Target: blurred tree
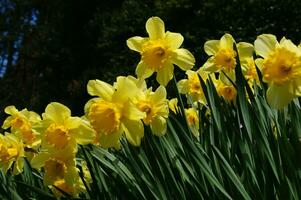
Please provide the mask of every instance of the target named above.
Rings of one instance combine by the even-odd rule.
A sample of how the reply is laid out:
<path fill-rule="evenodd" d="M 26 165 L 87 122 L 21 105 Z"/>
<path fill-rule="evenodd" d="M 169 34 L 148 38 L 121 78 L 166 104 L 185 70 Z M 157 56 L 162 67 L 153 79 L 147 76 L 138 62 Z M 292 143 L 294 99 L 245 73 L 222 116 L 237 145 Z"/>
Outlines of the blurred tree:
<path fill-rule="evenodd" d="M 147 19 L 151 16 L 160 16 L 164 21 L 168 30 L 182 33 L 185 39 L 184 46 L 193 52 L 197 60 L 197 69 L 206 59 L 203 49 L 204 42 L 209 39 L 219 39 L 225 32 L 229 32 L 239 41 L 253 42 L 258 34 L 265 33 L 271 33 L 280 37 L 285 36 L 296 42 L 300 42 L 300 32 L 299 23 L 301 19 L 301 1 L 287 0 L 235 0 L 231 1 L 223 0 L 146 0 L 142 1 L 130 0 L 99 1 L 95 0 L 66 0 L 62 1 L 56 0 L 49 1 L 41 0 L 0 0 L 0 75 L 5 74 L 0 80 L 0 102 L 1 118 L 3 118 L 3 108 L 14 103 L 19 108 L 27 107 L 41 113 L 50 101 L 58 101 L 70 107 L 74 114 L 83 115 L 83 106 L 89 97 L 86 92 L 86 84 L 89 79 L 101 79 L 112 83 L 116 76 L 134 74 L 135 68 L 140 56 L 130 51 L 126 45 L 126 39 L 136 35 L 146 35 L 144 26 Z"/>

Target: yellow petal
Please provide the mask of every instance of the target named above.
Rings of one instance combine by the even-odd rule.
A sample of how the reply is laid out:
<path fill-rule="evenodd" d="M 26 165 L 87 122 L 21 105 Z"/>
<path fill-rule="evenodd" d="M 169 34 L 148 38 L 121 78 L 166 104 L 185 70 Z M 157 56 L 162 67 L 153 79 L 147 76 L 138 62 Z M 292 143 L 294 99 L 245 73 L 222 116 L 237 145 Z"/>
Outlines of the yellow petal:
<path fill-rule="evenodd" d="M 45 110 L 45 113 L 43 113 L 43 119 L 49 119 L 56 122 L 61 123 L 63 123 L 65 119 L 66 119 L 71 116 L 71 112 L 69 108 L 60 103 L 56 102 L 51 102 L 53 103 L 48 104 Z"/>
<path fill-rule="evenodd" d="M 184 80 L 180 80 L 177 84 L 179 91 L 181 94 L 187 94 L 188 92 L 188 80 L 186 79 L 182 79 Z"/>
<path fill-rule="evenodd" d="M 67 183 L 71 185 L 75 183 L 78 180 L 79 176 L 77 168 L 74 166 L 68 166 L 67 172 L 64 178 L 66 182 Z"/>
<path fill-rule="evenodd" d="M 300 48 L 297 47 L 291 40 L 287 39 L 284 37 L 283 37 L 280 42 L 280 46 L 290 50 L 291 51 L 295 52 L 298 56 L 301 56 L 301 53 Z"/>
<path fill-rule="evenodd" d="M 159 86 L 154 93 L 152 97 L 152 100 L 155 102 L 160 102 L 165 99 L 166 99 L 167 93 L 165 87 L 161 86 Z"/>
<path fill-rule="evenodd" d="M 190 69 L 194 66 L 195 62 L 195 58 L 194 57 L 188 50 L 184 49 L 180 48 L 182 49 L 178 49 L 174 50 L 171 59 L 172 63 L 175 64 L 183 70 L 185 71 Z"/>
<path fill-rule="evenodd" d="M 14 164 L 13 173 L 15 175 L 19 174 L 23 172 L 24 162 L 24 158 L 18 158 Z"/>
<path fill-rule="evenodd" d="M 206 82 L 206 81 L 208 78 L 208 73 L 204 71 L 204 69 L 205 68 L 201 67 L 197 70 L 197 72 L 205 82 Z"/>
<path fill-rule="evenodd" d="M 82 121 L 80 125 L 75 129 L 70 131 L 70 133 L 74 136 L 77 143 L 83 145 L 85 145 L 93 142 L 95 138 L 95 131 L 91 128 L 93 127 L 89 126 L 88 122 L 84 122 Z"/>
<path fill-rule="evenodd" d="M 154 118 L 151 123 L 150 126 L 153 134 L 157 136 L 164 136 L 162 135 L 166 134 L 167 126 L 166 119 L 164 117 L 158 116 Z"/>
<path fill-rule="evenodd" d="M 276 44 L 278 44 L 277 40 L 275 36 L 271 34 L 263 34 L 258 36 L 254 43 L 254 46 L 256 54 L 263 57 L 263 58 L 267 57 L 270 52 L 275 48 Z"/>
<path fill-rule="evenodd" d="M 147 90 L 147 88 L 146 81 L 143 79 L 136 78 L 132 76 L 127 76 L 127 78 L 134 82 L 135 82 L 135 83 L 139 89 L 143 91 Z"/>
<path fill-rule="evenodd" d="M 11 115 L 13 115 L 19 112 L 16 108 L 15 106 L 7 106 L 4 110 L 5 113 Z"/>
<path fill-rule="evenodd" d="M 206 41 L 204 45 L 204 49 L 207 54 L 207 55 L 212 56 L 210 55 L 215 55 L 219 48 L 220 42 L 219 40 L 208 40 L 210 41 Z"/>
<path fill-rule="evenodd" d="M 148 39 L 142 37 L 136 36 L 135 37 L 129 38 L 127 41 L 127 46 L 132 50 L 139 52 L 141 52 L 141 47 L 143 43 L 144 42 Z"/>
<path fill-rule="evenodd" d="M 233 37 L 229 34 L 224 34 L 220 40 L 220 48 L 225 49 L 233 49 L 233 45 L 234 41 Z"/>
<path fill-rule="evenodd" d="M 271 105 L 269 106 L 273 107 L 277 109 L 280 109 L 286 106 L 292 101 L 295 96 L 289 92 L 288 87 L 287 85 L 282 86 L 278 86 L 272 85 L 268 88 L 267 92 L 266 97 L 267 95 L 267 102 Z"/>
<path fill-rule="evenodd" d="M 254 48 L 252 44 L 244 42 L 241 42 L 237 44 L 237 47 L 239 55 L 240 60 L 245 59 L 243 58 L 248 58 L 253 57 L 253 54 Z"/>
<path fill-rule="evenodd" d="M 174 68 L 172 64 L 171 63 L 167 63 L 161 70 L 157 72 L 157 76 L 156 79 L 160 85 L 166 86 L 171 79 L 172 79 L 173 75 Z"/>
<path fill-rule="evenodd" d="M 174 99 L 169 100 L 168 105 L 170 110 L 172 110 L 175 114 L 179 113 L 180 109 L 179 111 L 178 103 L 178 99 L 176 98 L 172 98 Z"/>
<path fill-rule="evenodd" d="M 182 44 L 184 40 L 184 38 L 180 33 L 176 33 L 167 31 L 165 37 L 166 41 L 168 42 L 169 46 L 172 50 L 178 49 Z"/>
<path fill-rule="evenodd" d="M 31 161 L 31 167 L 36 168 L 34 169 L 39 169 L 44 166 L 45 161 L 50 157 L 50 154 L 45 152 L 46 153 L 41 152 L 43 153 L 40 153 L 33 157 L 33 159 Z"/>
<path fill-rule="evenodd" d="M 118 76 L 117 79 L 118 80 L 114 83 L 114 87 L 117 88 L 112 97 L 112 101 L 122 103 L 126 102 L 130 98 L 134 97 L 137 94 L 138 88 L 135 82 L 132 80 L 126 77 L 122 76 Z"/>
<path fill-rule="evenodd" d="M 138 78 L 143 79 L 145 79 L 149 77 L 153 74 L 154 71 L 145 64 L 144 62 L 140 61 L 139 64 L 138 64 L 135 72 Z"/>
<path fill-rule="evenodd" d="M 212 73 L 216 72 L 218 69 L 215 64 L 214 59 L 214 57 L 210 57 L 204 64 L 201 68 L 203 69 L 203 71 L 207 72 Z"/>
<path fill-rule="evenodd" d="M 132 102 L 129 101 L 124 104 L 123 113 L 123 117 L 131 120 L 139 120 L 144 118 L 146 114 L 138 109 Z"/>
<path fill-rule="evenodd" d="M 82 119 L 78 117 L 69 117 L 71 118 L 67 118 L 64 123 L 64 126 L 68 129 L 74 129 L 78 128 L 81 124 L 82 123 Z"/>
<path fill-rule="evenodd" d="M 94 96 L 98 96 L 103 99 L 109 101 L 111 98 L 114 92 L 114 87 L 109 84 L 105 82 L 98 80 L 90 80 L 87 85 L 87 90 L 90 95 Z"/>
<path fill-rule="evenodd" d="M 146 29 L 151 40 L 152 39 L 160 39 L 164 37 L 165 33 L 165 29 L 164 22 L 158 17 L 152 17 L 148 19 L 146 23 Z"/>
<path fill-rule="evenodd" d="M 256 66 L 261 70 L 263 61 L 265 60 L 261 58 L 257 58 L 255 61 Z"/>
<path fill-rule="evenodd" d="M 11 125 L 11 121 L 15 118 L 12 116 L 8 116 L 10 117 L 7 117 L 3 123 L 2 128 L 5 129 L 9 128 Z"/>
<path fill-rule="evenodd" d="M 122 126 L 125 133 L 126 138 L 129 143 L 135 146 L 140 146 L 141 140 L 143 138 L 144 134 L 144 127 L 142 121 L 138 120 L 140 121 L 132 120 L 127 120 L 127 119 L 123 121 Z"/>
<path fill-rule="evenodd" d="M 107 135 L 99 133 L 98 141 L 101 147 L 106 148 L 111 148 L 120 149 L 120 139 L 122 134 L 122 130 L 120 127 L 120 129 L 113 133 L 107 134 Z"/>

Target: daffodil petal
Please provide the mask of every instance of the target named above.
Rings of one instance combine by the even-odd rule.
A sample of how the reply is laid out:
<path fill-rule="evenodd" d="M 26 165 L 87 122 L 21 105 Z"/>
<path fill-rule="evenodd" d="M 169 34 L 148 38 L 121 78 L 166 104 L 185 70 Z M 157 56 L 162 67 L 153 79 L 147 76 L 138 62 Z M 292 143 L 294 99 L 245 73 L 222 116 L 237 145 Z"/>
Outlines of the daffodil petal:
<path fill-rule="evenodd" d="M 233 45 L 234 41 L 233 37 L 229 34 L 224 34 L 220 40 L 220 48 L 225 49 L 233 49 Z"/>
<path fill-rule="evenodd" d="M 71 134 L 75 137 L 76 143 L 83 145 L 85 145 L 93 142 L 95 138 L 95 131 L 87 124 L 83 122 L 81 122 L 81 124 L 75 129 L 70 131 Z"/>
<path fill-rule="evenodd" d="M 267 95 L 267 101 L 271 107 L 275 108 L 280 109 L 286 106 L 292 101 L 295 96 L 289 92 L 288 88 L 286 85 L 282 86 L 278 86 L 272 85 L 268 88 L 267 92 L 266 97 Z"/>
<path fill-rule="evenodd" d="M 163 100 L 164 99 L 166 99 L 167 93 L 165 87 L 161 86 L 159 86 L 153 94 L 152 98 L 154 102 L 159 102 Z"/>
<path fill-rule="evenodd" d="M 90 80 L 87 85 L 87 89 L 88 93 L 92 96 L 98 96 L 103 99 L 106 100 L 110 100 L 114 92 L 114 90 L 113 86 L 105 82 L 98 80 Z"/>
<path fill-rule="evenodd" d="M 120 149 L 120 139 L 122 134 L 122 130 L 120 127 L 120 129 L 112 133 L 106 135 L 101 133 L 99 133 L 99 143 L 102 148 L 111 148 Z"/>
<path fill-rule="evenodd" d="M 21 174 L 19 173 L 23 172 L 24 162 L 24 158 L 18 158 L 15 163 L 14 165 L 13 172 L 14 175 Z"/>
<path fill-rule="evenodd" d="M 161 116 L 158 116 L 154 118 L 151 123 L 150 126 L 153 134 L 157 136 L 162 136 L 166 134 L 167 126 L 166 120 L 165 118 Z"/>
<path fill-rule="evenodd" d="M 135 72 L 138 78 L 143 79 L 145 79 L 149 77 L 153 74 L 154 71 L 147 66 L 144 62 L 140 61 L 136 68 L 136 71 Z"/>
<path fill-rule="evenodd" d="M 144 127 L 142 121 L 132 120 L 125 119 L 122 124 L 124 132 L 125 132 L 126 139 L 127 139 L 129 143 L 135 146 L 140 146 L 141 140 L 143 138 L 144 134 Z"/>
<path fill-rule="evenodd" d="M 188 92 L 188 80 L 186 79 L 182 79 L 184 80 L 180 80 L 177 84 L 179 91 L 181 94 L 187 94 Z"/>
<path fill-rule="evenodd" d="M 260 58 L 257 58 L 255 61 L 256 66 L 261 70 L 262 68 L 262 66 L 264 59 Z"/>
<path fill-rule="evenodd" d="M 48 159 L 49 159 L 50 155 L 49 153 L 43 152 L 41 153 L 40 153 L 33 157 L 33 159 L 31 161 L 31 167 L 36 168 L 34 169 L 39 169 L 44 166 L 45 161 Z"/>
<path fill-rule="evenodd" d="M 130 98 L 131 98 L 137 94 L 138 88 L 136 83 L 132 80 L 126 77 L 122 76 L 118 76 L 117 79 L 118 80 L 114 83 L 114 87 L 117 88 L 112 97 L 112 101 L 114 102 L 125 103 Z"/>
<path fill-rule="evenodd" d="M 241 42 L 237 44 L 237 48 L 240 60 L 244 60 L 243 59 L 252 57 L 253 55 L 254 48 L 252 44 L 244 42 Z"/>
<path fill-rule="evenodd" d="M 180 33 L 176 33 L 167 31 L 165 37 L 166 41 L 168 42 L 169 46 L 172 50 L 178 49 L 182 44 L 184 40 L 184 38 Z"/>
<path fill-rule="evenodd" d="M 67 172 L 64 178 L 66 182 L 67 183 L 71 185 L 74 184 L 77 180 L 79 176 L 77 168 L 74 166 L 69 166 L 67 170 Z"/>
<path fill-rule="evenodd" d="M 174 50 L 171 58 L 171 62 L 174 64 L 175 64 L 183 70 L 185 71 L 190 69 L 194 66 L 195 62 L 195 59 L 193 55 L 188 50 L 184 49 L 180 48 L 182 49 L 178 49 Z"/>
<path fill-rule="evenodd" d="M 144 42 L 148 39 L 146 38 L 140 37 L 138 36 L 134 36 L 136 37 L 129 38 L 126 43 L 127 43 L 127 45 L 130 49 L 135 51 L 139 52 L 143 51 L 141 49 L 143 42 Z"/>
<path fill-rule="evenodd" d="M 145 113 L 139 110 L 132 102 L 129 101 L 124 104 L 123 112 L 123 116 L 128 119 L 133 120 L 139 120 L 144 118 L 145 117 Z"/>
<path fill-rule="evenodd" d="M 81 124 L 82 123 L 82 119 L 78 117 L 71 117 L 67 119 L 66 119 L 64 123 L 64 126 L 69 129 L 74 129 L 78 128 Z"/>
<path fill-rule="evenodd" d="M 156 79 L 159 83 L 161 85 L 166 86 L 171 79 L 172 79 L 173 75 L 174 68 L 172 64 L 171 63 L 167 63 L 161 70 L 157 72 L 157 76 Z"/>
<path fill-rule="evenodd" d="M 207 55 L 212 56 L 210 55 L 215 55 L 219 48 L 220 42 L 219 40 L 208 40 L 210 41 L 206 41 L 204 45 L 204 49 L 207 54 Z"/>
<path fill-rule="evenodd" d="M 12 116 L 10 116 L 6 118 L 3 123 L 2 128 L 5 129 L 9 128 L 11 125 L 11 121 L 15 118 Z"/>
<path fill-rule="evenodd" d="M 53 103 L 48 104 L 45 110 L 45 113 L 43 113 L 43 119 L 49 119 L 53 121 L 61 123 L 66 119 L 71 116 L 71 112 L 69 108 L 60 103 L 56 102 L 51 102 Z"/>
<path fill-rule="evenodd" d="M 165 26 L 163 21 L 158 17 L 152 17 L 148 19 L 146 23 L 146 30 L 151 40 L 152 39 L 159 39 L 164 37 L 165 33 Z"/>
<path fill-rule="evenodd" d="M 18 113 L 18 111 L 15 106 L 7 106 L 4 110 L 5 113 L 10 115 L 14 115 L 14 114 Z"/>
<path fill-rule="evenodd" d="M 263 57 L 263 58 L 267 57 L 270 52 L 275 48 L 276 44 L 278 44 L 276 36 L 275 36 L 271 34 L 263 34 L 258 36 L 254 43 L 254 46 L 256 54 Z"/>
<path fill-rule="evenodd" d="M 203 69 L 203 71 L 207 72 L 212 73 L 216 72 L 218 69 L 215 64 L 214 59 L 214 57 L 210 57 L 204 64 L 201 68 Z"/>

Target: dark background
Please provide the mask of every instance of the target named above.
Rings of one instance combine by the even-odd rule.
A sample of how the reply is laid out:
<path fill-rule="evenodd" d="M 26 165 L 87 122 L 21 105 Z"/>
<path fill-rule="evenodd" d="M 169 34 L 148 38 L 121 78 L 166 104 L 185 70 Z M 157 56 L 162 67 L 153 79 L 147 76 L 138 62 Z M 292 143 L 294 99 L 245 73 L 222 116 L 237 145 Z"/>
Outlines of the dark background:
<path fill-rule="evenodd" d="M 89 98 L 85 88 L 89 79 L 99 79 L 112 83 L 118 75 L 127 75 L 134 74 L 135 68 L 140 58 L 138 53 L 130 51 L 126 45 L 126 40 L 133 36 L 146 36 L 145 25 L 146 20 L 152 16 L 159 16 L 165 22 L 166 30 L 183 33 L 184 39 L 184 47 L 190 50 L 197 59 L 197 68 L 203 64 L 207 57 L 203 49 L 204 41 L 211 39 L 218 39 L 226 32 L 231 33 L 237 41 L 245 41 L 253 43 L 257 35 L 264 33 L 276 34 L 279 40 L 282 36 L 292 39 L 296 44 L 300 43 L 301 1 L 287 0 L 283 1 L 269 0 L 238 0 L 234 1 L 218 0 L 205 1 L 199 0 L 140 0 L 98 0 L 0 0 L 0 70 L 2 78 L 0 78 L 0 120 L 5 117 L 3 110 L 6 106 L 14 104 L 20 109 L 25 107 L 41 113 L 49 102 L 58 101 L 70 107 L 74 115 L 82 115 L 84 105 Z"/>

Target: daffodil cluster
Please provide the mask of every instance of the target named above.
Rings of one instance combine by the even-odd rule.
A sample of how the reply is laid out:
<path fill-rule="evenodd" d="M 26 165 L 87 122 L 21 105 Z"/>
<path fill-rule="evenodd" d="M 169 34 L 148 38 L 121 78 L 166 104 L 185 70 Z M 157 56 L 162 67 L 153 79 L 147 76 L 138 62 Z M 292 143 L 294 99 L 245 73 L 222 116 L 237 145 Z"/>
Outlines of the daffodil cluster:
<path fill-rule="evenodd" d="M 115 147 L 113 148 L 120 149 L 120 138 L 124 135 L 128 142 L 135 146 L 139 146 L 144 135 L 144 127 L 143 123 L 150 126 L 155 135 L 164 135 L 166 132 L 166 119 L 168 116 L 168 102 L 166 98 L 166 89 L 162 86 L 153 92 L 151 88 L 147 88 L 145 81 L 131 76 L 126 77 L 122 76 L 119 76 L 113 86 L 107 83 L 99 80 L 93 80 L 89 81 L 87 88 L 90 95 L 95 97 L 88 101 L 85 107 L 86 118 L 88 119 L 96 133 L 96 138 L 93 142 L 104 148 Z"/>
<path fill-rule="evenodd" d="M 9 115 L 4 121 L 2 127 L 6 132 L 0 135 L 0 166 L 5 173 L 10 172 L 17 175 L 23 171 L 24 159 L 28 160 L 33 168 L 43 175 L 44 184 L 50 187 L 57 196 L 62 196 L 61 190 L 74 197 L 85 190 L 78 168 L 79 165 L 85 174 L 84 179 L 89 183 L 91 179 L 86 163 L 77 158 L 78 149 L 79 145 L 92 144 L 106 149 L 110 148 L 121 149 L 121 140 L 124 139 L 134 146 L 140 146 L 144 136 L 145 127 L 149 127 L 154 136 L 163 136 L 168 132 L 167 125 L 170 110 L 176 115 L 182 115 L 194 136 L 199 139 L 199 129 L 200 125 L 199 114 L 200 106 L 208 108 L 204 87 L 208 80 L 214 85 L 219 96 L 234 106 L 237 97 L 235 68 L 240 67 L 243 75 L 251 89 L 256 85 L 261 86 L 257 71 L 261 72 L 263 82 L 267 83 L 268 89 L 266 93 L 267 101 L 273 108 L 282 108 L 286 106 L 296 97 L 301 96 L 301 43 L 298 47 L 285 37 L 278 42 L 275 36 L 270 34 L 263 34 L 258 36 L 253 45 L 245 42 L 236 43 L 233 37 L 229 34 L 225 34 L 218 40 L 209 40 L 204 45 L 204 49 L 209 58 L 199 69 L 192 69 L 195 64 L 195 57 L 186 49 L 180 48 L 184 40 L 180 33 L 166 32 L 164 22 L 158 17 L 150 17 L 146 23 L 146 30 L 149 37 L 133 37 L 127 40 L 127 45 L 130 49 L 140 53 L 141 59 L 136 68 L 136 76 L 118 76 L 113 84 L 98 80 L 90 80 L 87 85 L 87 93 L 93 97 L 84 105 L 84 117 L 71 116 L 71 110 L 63 104 L 56 102 L 49 103 L 41 116 L 35 112 L 24 109 L 19 111 L 15 106 L 9 106 L 5 108 L 5 113 Z M 174 75 L 174 65 L 185 71 L 186 77 L 175 84 L 180 94 L 185 95 L 187 100 L 187 108 L 180 109 L 177 98 L 168 100 L 166 87 Z M 156 88 L 148 87 L 145 80 L 155 73 L 160 86 Z"/>

